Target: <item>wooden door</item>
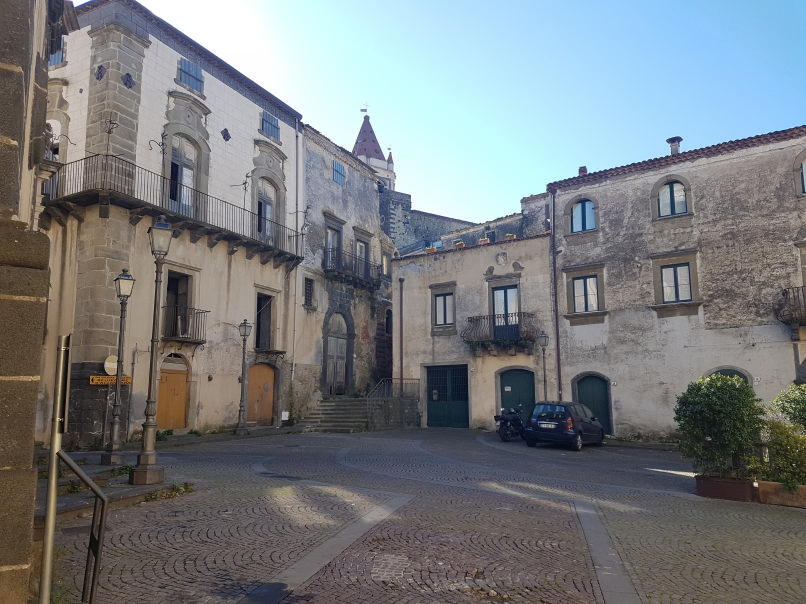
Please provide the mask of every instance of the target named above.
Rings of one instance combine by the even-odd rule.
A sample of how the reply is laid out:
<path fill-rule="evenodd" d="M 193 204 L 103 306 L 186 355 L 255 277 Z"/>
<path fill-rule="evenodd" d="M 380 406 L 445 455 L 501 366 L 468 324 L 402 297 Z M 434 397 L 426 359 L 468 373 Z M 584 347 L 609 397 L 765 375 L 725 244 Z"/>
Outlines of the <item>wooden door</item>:
<path fill-rule="evenodd" d="M 159 430 L 182 428 L 187 427 L 186 417 L 187 413 L 188 371 L 184 370 L 167 369 L 163 368 L 160 374 L 156 421 Z"/>
<path fill-rule="evenodd" d="M 604 429 L 606 434 L 613 434 L 612 421 L 610 411 L 610 403 L 608 383 L 601 377 L 592 375 L 588 375 L 579 380 L 576 385 L 578 402 L 588 407 L 594 414 Z"/>
<path fill-rule="evenodd" d="M 274 420 L 273 411 L 273 398 L 275 373 L 273 368 L 264 364 L 256 364 L 249 368 L 247 400 L 247 422 L 253 422 L 259 425 L 272 425 Z"/>
<path fill-rule="evenodd" d="M 327 366 L 327 372 L 326 381 L 329 394 L 344 394 L 345 390 L 346 362 L 346 346 L 347 342 L 344 338 L 329 336 L 328 341 Z"/>

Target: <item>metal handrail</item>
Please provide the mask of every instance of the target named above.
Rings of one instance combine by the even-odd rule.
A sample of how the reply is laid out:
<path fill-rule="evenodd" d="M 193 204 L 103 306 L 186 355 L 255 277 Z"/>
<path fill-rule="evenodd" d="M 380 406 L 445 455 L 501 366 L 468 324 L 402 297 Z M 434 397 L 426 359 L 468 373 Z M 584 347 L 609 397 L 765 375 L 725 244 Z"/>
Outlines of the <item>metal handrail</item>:
<path fill-rule="evenodd" d="M 164 306 L 163 311 L 162 337 L 168 339 L 182 340 L 196 342 L 206 342 L 206 322 L 207 314 L 211 311 L 182 306 Z"/>
<path fill-rule="evenodd" d="M 185 217 L 201 224 L 217 228 L 274 248 L 297 255 L 299 232 L 257 214 L 242 207 L 217 198 L 145 169 L 131 162 L 112 155 L 92 155 L 61 166 L 58 170 L 43 186 L 43 191 L 48 198 L 46 203 L 79 195 L 91 191 L 109 191 L 159 209 L 176 218 Z"/>
<path fill-rule="evenodd" d="M 378 400 L 392 398 L 419 398 L 420 388 L 419 389 L 420 379 L 384 378 L 370 391 L 366 398 L 370 400 Z"/>
<path fill-rule="evenodd" d="M 487 315 L 468 317 L 465 327 L 459 336 L 466 342 L 518 341 L 516 340 L 536 341 L 539 332 L 536 315 L 530 312 L 518 312 L 512 313 Z"/>
<path fill-rule="evenodd" d="M 90 603 L 94 602 L 98 582 L 108 508 L 108 499 L 97 485 L 63 450 L 58 450 L 57 455 L 84 484 L 95 494 L 95 499 L 90 530 L 87 559 L 85 570 L 81 601 Z"/>
<path fill-rule="evenodd" d="M 363 257 L 344 251 L 339 248 L 325 248 L 323 260 L 323 268 L 326 270 L 331 270 L 357 277 L 369 282 L 376 282 L 380 280 L 382 272 L 382 266 Z"/>

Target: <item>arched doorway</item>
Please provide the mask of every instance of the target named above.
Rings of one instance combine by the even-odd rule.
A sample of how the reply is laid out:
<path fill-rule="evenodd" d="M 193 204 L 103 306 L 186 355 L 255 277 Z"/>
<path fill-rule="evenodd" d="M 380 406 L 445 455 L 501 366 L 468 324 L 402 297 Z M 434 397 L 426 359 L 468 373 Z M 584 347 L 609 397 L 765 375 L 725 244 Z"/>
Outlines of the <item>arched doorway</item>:
<path fill-rule="evenodd" d="M 723 375 L 727 377 L 738 377 L 744 381 L 745 383 L 750 384 L 750 380 L 746 374 L 740 370 L 733 368 L 721 368 L 716 370 L 711 373 L 711 375 L 718 374 Z"/>
<path fill-rule="evenodd" d="M 186 363 L 180 355 L 171 354 L 166 357 L 161 366 L 160 373 L 156 420 L 158 428 L 164 430 L 168 429 L 187 428 L 188 383 L 190 375 Z"/>
<path fill-rule="evenodd" d="M 344 318 L 341 314 L 335 313 L 330 317 L 327 330 L 326 377 L 325 386 L 328 394 L 344 394 L 345 390 L 346 376 L 347 346 L 347 326 Z"/>
<path fill-rule="evenodd" d="M 275 375 L 275 369 L 265 364 L 255 364 L 249 368 L 247 402 L 247 422 L 254 422 L 258 425 L 272 425 L 274 420 L 273 411 L 273 402 Z"/>
<path fill-rule="evenodd" d="M 574 390 L 575 395 L 574 400 L 587 406 L 593 412 L 595 416 L 604 428 L 607 434 L 613 434 L 613 427 L 610 409 L 610 401 L 609 384 L 607 380 L 598 375 L 589 374 L 575 379 Z"/>
<path fill-rule="evenodd" d="M 501 407 L 507 409 L 521 406 L 523 417 L 530 415 L 535 403 L 535 391 L 534 376 L 533 372 L 523 369 L 514 369 L 505 371 L 500 374 L 500 395 Z"/>

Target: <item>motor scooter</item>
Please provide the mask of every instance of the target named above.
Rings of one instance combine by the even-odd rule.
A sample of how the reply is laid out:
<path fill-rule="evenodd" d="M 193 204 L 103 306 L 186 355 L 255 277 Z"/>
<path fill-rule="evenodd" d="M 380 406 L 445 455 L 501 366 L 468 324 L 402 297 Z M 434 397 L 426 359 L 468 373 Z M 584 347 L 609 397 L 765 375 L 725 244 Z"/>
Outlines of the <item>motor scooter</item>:
<path fill-rule="evenodd" d="M 498 434 L 502 441 L 508 442 L 513 438 L 520 436 L 523 440 L 525 437 L 525 432 L 523 423 L 519 409 L 511 408 L 507 411 L 503 407 L 500 414 L 494 416 L 495 421 L 498 422 Z"/>

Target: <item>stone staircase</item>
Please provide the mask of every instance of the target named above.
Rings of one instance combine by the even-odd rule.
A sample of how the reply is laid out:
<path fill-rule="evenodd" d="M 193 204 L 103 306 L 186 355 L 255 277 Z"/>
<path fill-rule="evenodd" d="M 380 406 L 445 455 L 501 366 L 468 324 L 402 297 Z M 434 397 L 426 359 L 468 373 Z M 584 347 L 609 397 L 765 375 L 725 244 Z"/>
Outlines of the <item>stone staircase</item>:
<path fill-rule="evenodd" d="M 349 433 L 366 431 L 368 426 L 367 409 L 367 400 L 363 398 L 340 398 L 336 399 L 325 399 L 321 401 L 318 410 L 310 414 L 298 423 L 306 432 L 324 432 Z"/>

